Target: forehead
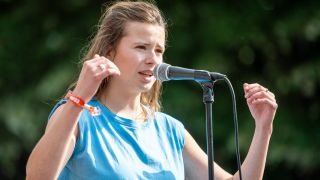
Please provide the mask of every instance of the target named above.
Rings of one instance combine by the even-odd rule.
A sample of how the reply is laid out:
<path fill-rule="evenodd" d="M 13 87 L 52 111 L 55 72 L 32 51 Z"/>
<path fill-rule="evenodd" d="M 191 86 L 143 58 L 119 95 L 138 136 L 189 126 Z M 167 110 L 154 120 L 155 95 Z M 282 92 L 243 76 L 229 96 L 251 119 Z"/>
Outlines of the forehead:
<path fill-rule="evenodd" d="M 128 40 L 135 41 L 141 41 L 145 43 L 156 43 L 164 47 L 165 43 L 165 32 L 164 27 L 160 26 L 161 25 L 152 24 L 137 22 L 127 22 L 125 25 L 123 36 L 123 38 Z"/>

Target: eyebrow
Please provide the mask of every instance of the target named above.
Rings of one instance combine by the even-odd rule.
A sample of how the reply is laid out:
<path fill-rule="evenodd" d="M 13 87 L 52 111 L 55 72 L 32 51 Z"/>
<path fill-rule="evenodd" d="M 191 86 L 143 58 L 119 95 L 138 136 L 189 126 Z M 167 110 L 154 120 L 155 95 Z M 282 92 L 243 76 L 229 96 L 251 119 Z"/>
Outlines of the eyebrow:
<path fill-rule="evenodd" d="M 151 43 L 141 42 L 134 42 L 134 45 L 144 45 L 148 46 L 152 44 Z M 163 49 L 164 52 L 165 48 L 165 47 L 161 45 L 156 45 Z"/>

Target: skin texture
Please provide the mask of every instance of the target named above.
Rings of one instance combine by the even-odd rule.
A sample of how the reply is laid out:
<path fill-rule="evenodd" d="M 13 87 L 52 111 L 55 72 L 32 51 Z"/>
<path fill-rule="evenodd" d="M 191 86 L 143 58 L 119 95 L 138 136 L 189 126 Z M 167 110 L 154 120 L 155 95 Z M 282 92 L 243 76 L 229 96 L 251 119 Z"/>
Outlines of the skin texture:
<path fill-rule="evenodd" d="M 106 106 L 114 113 L 120 116 L 135 120 L 139 122 L 145 119 L 141 105 L 140 100 L 141 93 L 150 90 L 156 79 L 152 75 L 152 71 L 155 66 L 163 61 L 162 57 L 165 50 L 165 35 L 164 28 L 157 25 L 135 22 L 128 22 L 125 27 L 124 35 L 115 50 L 104 56 L 100 55 L 96 55 L 84 63 L 76 86 L 72 93 L 87 102 L 95 95 L 103 79 L 108 78 L 108 85 L 98 97 L 99 101 Z M 50 119 L 44 134 L 30 155 L 27 165 L 27 179 L 56 179 L 63 168 L 69 159 L 74 149 L 78 133 L 78 121 L 82 109 L 69 102 L 59 107 Z M 250 148 L 242 167 L 244 179 L 262 179 L 266 158 L 269 142 L 272 132 L 272 124 L 277 107 L 274 95 L 264 87 L 258 84 L 244 84 L 244 91 L 250 111 L 255 121 L 256 128 Z M 183 152 L 183 156 L 185 164 L 186 179 L 207 179 L 207 173 L 208 169 L 207 160 L 207 156 L 194 140 L 190 134 L 186 132 L 185 146 Z M 237 173 L 232 175 L 215 164 L 215 179 L 238 179 Z M 102 64 L 105 68 L 98 67 Z"/>

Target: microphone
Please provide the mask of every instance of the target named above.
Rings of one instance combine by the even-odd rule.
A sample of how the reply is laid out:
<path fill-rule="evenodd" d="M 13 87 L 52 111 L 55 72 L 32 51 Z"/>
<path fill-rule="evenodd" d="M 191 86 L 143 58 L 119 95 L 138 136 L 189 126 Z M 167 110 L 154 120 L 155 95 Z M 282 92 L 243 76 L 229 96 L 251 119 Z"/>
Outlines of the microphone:
<path fill-rule="evenodd" d="M 157 80 L 163 81 L 176 80 L 192 80 L 196 81 L 200 83 L 203 82 L 207 82 L 219 80 L 223 79 L 227 76 L 222 74 L 214 72 L 210 72 L 203 70 L 197 70 L 179 67 L 177 66 L 172 66 L 168 64 L 164 63 L 160 63 L 162 64 L 157 64 L 153 71 L 153 74 Z"/>

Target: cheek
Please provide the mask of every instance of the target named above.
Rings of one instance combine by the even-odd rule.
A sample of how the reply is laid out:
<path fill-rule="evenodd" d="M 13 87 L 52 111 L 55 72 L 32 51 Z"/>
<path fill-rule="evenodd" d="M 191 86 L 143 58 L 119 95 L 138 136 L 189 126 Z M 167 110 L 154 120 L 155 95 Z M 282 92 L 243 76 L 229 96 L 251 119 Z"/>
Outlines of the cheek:
<path fill-rule="evenodd" d="M 140 62 L 144 59 L 145 55 L 146 54 L 141 53 L 131 49 L 127 49 L 126 53 L 122 53 L 117 56 L 114 62 L 118 68 L 119 68 L 121 73 L 129 73 L 131 74 L 137 70 L 139 65 L 141 64 Z"/>
<path fill-rule="evenodd" d="M 133 66 L 137 65 L 140 61 L 146 57 L 146 54 L 133 50 L 129 50 L 131 51 L 127 51 L 123 57 L 123 60 L 125 64 Z"/>
<path fill-rule="evenodd" d="M 118 56 L 116 60 L 115 58 L 114 64 L 115 62 L 115 65 L 119 68 L 121 72 L 123 71 L 127 71 L 126 72 L 131 69 L 133 69 L 133 65 L 132 58 L 131 58 L 127 56 Z"/>
<path fill-rule="evenodd" d="M 156 63 L 158 64 L 163 63 L 163 54 L 160 55 L 160 54 L 156 56 Z"/>
<path fill-rule="evenodd" d="M 160 57 L 157 61 L 156 63 L 158 64 L 163 63 L 163 57 Z"/>
<path fill-rule="evenodd" d="M 133 67 L 129 64 L 125 65 L 123 65 L 120 69 L 121 75 L 129 77 L 133 77 L 132 76 L 134 73 L 134 67 Z"/>

